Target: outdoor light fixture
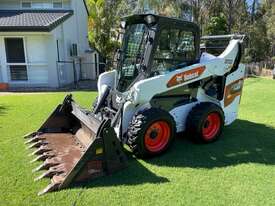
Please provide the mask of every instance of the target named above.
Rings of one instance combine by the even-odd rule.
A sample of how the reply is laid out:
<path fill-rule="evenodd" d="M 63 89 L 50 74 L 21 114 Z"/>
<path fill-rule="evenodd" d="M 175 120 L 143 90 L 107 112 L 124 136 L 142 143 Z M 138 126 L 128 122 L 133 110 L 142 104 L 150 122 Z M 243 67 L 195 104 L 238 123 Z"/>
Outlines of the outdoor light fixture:
<path fill-rule="evenodd" d="M 156 23 L 156 19 L 155 16 L 151 15 L 147 15 L 144 19 L 147 24 L 151 26 L 155 24 Z"/>
<path fill-rule="evenodd" d="M 126 27 L 126 21 L 121 21 L 120 24 L 121 29 L 125 29 Z"/>

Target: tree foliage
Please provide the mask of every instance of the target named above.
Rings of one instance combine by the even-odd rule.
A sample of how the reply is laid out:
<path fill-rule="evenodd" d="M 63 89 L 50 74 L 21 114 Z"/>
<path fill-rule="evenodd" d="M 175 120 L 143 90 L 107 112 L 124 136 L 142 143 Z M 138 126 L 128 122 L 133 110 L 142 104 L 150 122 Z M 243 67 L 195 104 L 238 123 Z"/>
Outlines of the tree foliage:
<path fill-rule="evenodd" d="M 116 39 L 117 35 L 116 28 L 115 26 L 119 20 L 119 15 L 117 14 L 117 10 L 119 6 L 119 1 L 117 0 L 112 1 L 98 0 L 88 0 L 88 4 L 90 12 L 89 23 L 89 39 L 92 46 L 98 49 L 105 58 L 111 58 L 113 52 L 119 45 Z"/>
<path fill-rule="evenodd" d="M 266 12 L 265 17 L 267 25 L 267 34 L 271 44 L 271 54 L 275 59 L 275 0 L 270 0 L 272 1 L 266 1 L 266 2 L 265 6 L 267 11 Z"/>
<path fill-rule="evenodd" d="M 215 16 L 211 17 L 209 22 L 207 26 L 206 27 L 206 31 L 205 31 L 207 35 L 220 35 L 227 34 L 227 28 L 226 19 L 224 15 L 218 15 L 220 16 Z"/>
<path fill-rule="evenodd" d="M 90 9 L 91 15 L 89 22 L 89 28 L 90 30 L 89 37 L 91 44 L 97 48 L 105 57 L 110 58 L 113 52 L 118 45 L 116 39 L 118 23 L 121 16 L 129 15 L 135 13 L 154 13 L 171 17 L 184 18 L 188 20 L 192 20 L 200 26 L 202 35 L 206 34 L 210 35 L 214 35 L 234 33 L 241 33 L 247 35 L 248 42 L 246 52 L 246 59 L 250 61 L 260 61 L 275 55 L 275 0 L 265 0 L 263 1 L 255 0 L 249 5 L 246 0 L 161 0 L 88 0 L 88 4 Z"/>

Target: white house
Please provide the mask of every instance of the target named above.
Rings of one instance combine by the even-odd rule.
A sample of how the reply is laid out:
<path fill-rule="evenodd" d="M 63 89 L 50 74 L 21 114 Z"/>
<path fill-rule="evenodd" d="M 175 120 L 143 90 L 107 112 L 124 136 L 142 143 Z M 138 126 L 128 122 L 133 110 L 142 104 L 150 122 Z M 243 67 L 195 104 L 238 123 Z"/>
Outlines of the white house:
<path fill-rule="evenodd" d="M 8 84 L 11 87 L 50 87 L 57 88 L 74 82 L 80 79 L 95 79 L 99 69 L 98 63 L 99 59 L 98 54 L 94 49 L 92 53 L 88 43 L 88 10 L 85 0 L 0 0 L 0 83 Z"/>

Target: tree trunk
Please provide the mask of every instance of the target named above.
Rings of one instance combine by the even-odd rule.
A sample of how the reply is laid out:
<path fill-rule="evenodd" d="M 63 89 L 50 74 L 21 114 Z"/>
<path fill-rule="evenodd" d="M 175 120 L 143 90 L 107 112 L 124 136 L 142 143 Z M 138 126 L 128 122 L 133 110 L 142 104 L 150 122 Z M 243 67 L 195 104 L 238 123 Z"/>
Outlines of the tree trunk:
<path fill-rule="evenodd" d="M 255 16 L 256 4 L 256 0 L 253 0 L 251 14 L 251 20 L 252 24 L 253 24 L 255 20 Z"/>
<path fill-rule="evenodd" d="M 233 22 L 233 17 L 232 16 L 233 14 L 232 13 L 234 8 L 233 7 L 233 0 L 228 0 L 228 32 L 231 33 L 232 26 Z"/>

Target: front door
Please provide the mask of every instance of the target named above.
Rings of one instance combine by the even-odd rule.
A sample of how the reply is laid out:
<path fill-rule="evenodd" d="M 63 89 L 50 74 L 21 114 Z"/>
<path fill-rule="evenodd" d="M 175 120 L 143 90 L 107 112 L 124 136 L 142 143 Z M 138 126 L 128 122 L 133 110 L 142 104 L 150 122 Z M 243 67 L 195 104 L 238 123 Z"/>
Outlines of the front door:
<path fill-rule="evenodd" d="M 9 80 L 12 81 L 28 81 L 27 67 L 26 62 L 25 56 L 24 43 L 23 38 L 5 38 L 5 44 L 6 56 L 7 64 L 9 69 L 8 74 L 9 72 Z"/>

